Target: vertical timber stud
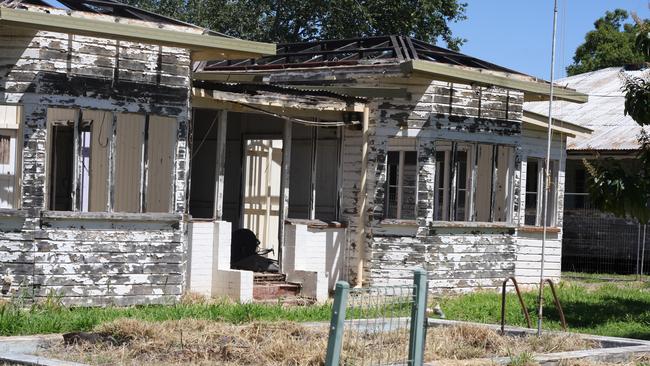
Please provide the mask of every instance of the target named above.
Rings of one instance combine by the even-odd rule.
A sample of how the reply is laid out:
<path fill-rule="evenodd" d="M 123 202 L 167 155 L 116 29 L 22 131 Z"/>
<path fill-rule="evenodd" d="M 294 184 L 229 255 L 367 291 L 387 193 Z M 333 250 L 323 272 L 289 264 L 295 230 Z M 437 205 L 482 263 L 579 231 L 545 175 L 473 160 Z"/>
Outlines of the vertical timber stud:
<path fill-rule="evenodd" d="M 149 183 L 148 180 L 148 172 L 149 168 L 148 155 L 148 141 L 149 137 L 150 115 L 149 113 L 145 113 L 145 120 L 142 143 L 141 171 L 140 184 L 140 208 L 139 212 L 143 213 L 146 212 L 146 197 L 147 187 Z"/>
<path fill-rule="evenodd" d="M 117 115 L 114 111 L 112 114 L 112 120 L 111 131 L 109 137 L 109 149 L 108 156 L 109 154 L 108 169 L 108 189 L 107 212 L 113 212 L 115 199 L 115 190 L 114 186 L 115 178 L 116 166 L 115 161 L 116 143 L 117 121 Z"/>
<path fill-rule="evenodd" d="M 329 333 L 326 358 L 325 363 L 326 366 L 338 366 L 340 363 L 340 357 L 342 348 L 346 313 L 347 300 L 350 288 L 348 283 L 344 281 L 338 281 L 335 287 L 335 295 L 332 310 L 332 315 Z"/>
<path fill-rule="evenodd" d="M 414 302 L 412 307 L 410 328 L 409 347 L 409 357 L 408 366 L 418 366 L 423 364 L 425 339 L 427 323 L 426 316 L 427 295 L 428 291 L 427 286 L 427 274 L 426 270 L 421 268 L 414 271 Z"/>
<path fill-rule="evenodd" d="M 227 110 L 222 110 L 218 112 L 217 137 L 216 159 L 215 176 L 216 181 L 215 183 L 214 208 L 213 217 L 215 221 L 221 221 L 223 217 L 224 180 L 226 147 L 227 121 Z"/>
<path fill-rule="evenodd" d="M 366 105 L 363 112 L 362 133 L 362 146 L 361 153 L 362 157 L 361 174 L 358 196 L 358 211 L 357 236 L 356 240 L 358 260 L 357 269 L 356 287 L 361 288 L 363 285 L 364 259 L 365 255 L 366 237 L 365 226 L 366 226 L 367 184 L 368 157 L 369 123 L 369 117 L 370 111 L 368 106 Z"/>
<path fill-rule="evenodd" d="M 81 189 L 80 187 L 81 177 L 83 173 L 82 161 L 81 140 L 80 132 L 83 122 L 83 114 L 82 110 L 79 110 L 73 125 L 73 159 L 74 163 L 73 170 L 73 180 L 71 196 L 72 204 L 72 211 L 80 211 L 80 201 Z"/>
<path fill-rule="evenodd" d="M 281 185 L 279 213 L 279 228 L 278 232 L 279 240 L 278 251 L 277 255 L 278 255 L 280 269 L 282 269 L 282 257 L 285 233 L 284 227 L 288 215 L 289 201 L 289 197 L 290 193 L 289 189 L 290 185 L 291 152 L 292 130 L 292 124 L 289 120 L 285 120 L 283 134 L 282 157 L 281 180 Z"/>

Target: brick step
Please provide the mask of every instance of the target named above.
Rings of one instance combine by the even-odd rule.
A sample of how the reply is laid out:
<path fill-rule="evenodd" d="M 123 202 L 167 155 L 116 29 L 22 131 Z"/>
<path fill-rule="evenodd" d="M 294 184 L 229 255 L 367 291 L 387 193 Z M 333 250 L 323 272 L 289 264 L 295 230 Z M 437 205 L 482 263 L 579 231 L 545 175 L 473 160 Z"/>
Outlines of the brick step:
<path fill-rule="evenodd" d="M 276 299 L 284 297 L 297 297 L 300 293 L 301 286 L 297 284 L 283 282 L 281 283 L 269 282 L 263 283 L 254 283 L 253 288 L 253 299 L 257 300 L 261 300 Z"/>
<path fill-rule="evenodd" d="M 263 283 L 285 283 L 286 281 L 286 276 L 285 274 L 277 273 L 254 273 L 254 284 Z"/>

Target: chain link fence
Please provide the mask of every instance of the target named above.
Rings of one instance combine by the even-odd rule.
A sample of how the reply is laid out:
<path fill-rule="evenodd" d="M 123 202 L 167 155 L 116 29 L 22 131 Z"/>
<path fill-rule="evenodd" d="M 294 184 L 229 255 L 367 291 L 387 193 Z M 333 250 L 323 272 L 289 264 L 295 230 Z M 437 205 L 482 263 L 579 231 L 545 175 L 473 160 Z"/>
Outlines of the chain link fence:
<path fill-rule="evenodd" d="M 647 225 L 641 224 L 636 220 L 615 217 L 611 214 L 599 211 L 592 206 L 587 195 L 579 193 L 567 193 L 565 199 L 565 206 L 563 226 L 562 261 L 562 271 L 595 274 L 599 277 L 605 278 L 609 275 L 635 275 L 640 278 L 648 273 L 650 269 L 650 229 Z"/>

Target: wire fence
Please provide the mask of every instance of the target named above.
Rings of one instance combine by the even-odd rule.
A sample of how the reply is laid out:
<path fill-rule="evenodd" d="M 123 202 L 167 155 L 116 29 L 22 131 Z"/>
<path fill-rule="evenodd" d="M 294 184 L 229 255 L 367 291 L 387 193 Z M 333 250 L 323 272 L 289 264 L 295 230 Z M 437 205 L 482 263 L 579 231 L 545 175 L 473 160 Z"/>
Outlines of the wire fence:
<path fill-rule="evenodd" d="M 425 316 L 427 291 L 426 272 L 422 270 L 415 273 L 413 285 L 360 288 L 350 289 L 346 282 L 337 283 L 326 361 L 327 366 L 340 365 L 418 365 L 422 363 L 426 325 Z"/>
<path fill-rule="evenodd" d="M 563 225 L 562 262 L 562 270 L 566 272 L 575 272 L 601 275 L 605 277 L 609 275 L 636 275 L 640 278 L 650 272 L 650 229 L 648 225 L 640 224 L 637 220 L 621 218 L 600 211 L 592 207 L 587 197 L 573 197 L 569 196 L 565 202 L 569 209 L 565 208 Z"/>

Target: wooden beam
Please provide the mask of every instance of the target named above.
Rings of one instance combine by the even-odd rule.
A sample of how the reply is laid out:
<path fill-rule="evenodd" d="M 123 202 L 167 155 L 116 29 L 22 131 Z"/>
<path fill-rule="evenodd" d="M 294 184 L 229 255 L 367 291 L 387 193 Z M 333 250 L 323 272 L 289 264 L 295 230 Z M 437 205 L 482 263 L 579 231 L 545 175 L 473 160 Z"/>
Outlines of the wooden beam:
<path fill-rule="evenodd" d="M 262 106 L 249 107 L 243 104 L 233 102 L 217 100 L 213 98 L 193 95 L 191 101 L 192 108 L 227 110 L 231 112 L 263 114 L 266 112 L 287 117 L 310 119 L 318 117 L 320 121 L 324 122 L 328 121 L 339 122 L 349 120 L 345 115 L 351 112 L 337 111 L 324 111 L 309 109 L 302 109 Z"/>
<path fill-rule="evenodd" d="M 278 253 L 278 259 L 280 268 L 282 269 L 283 260 L 282 256 L 285 236 L 285 223 L 288 217 L 290 191 L 289 189 L 290 185 L 291 153 L 292 131 L 292 124 L 289 120 L 285 120 L 284 123 L 283 137 L 282 156 L 281 183 L 279 214 L 279 229 L 278 234 L 279 238 Z"/>
<path fill-rule="evenodd" d="M 66 15 L 62 15 L 28 10 L 23 10 L 0 7 L 0 24 L 40 30 L 112 39 L 151 44 L 184 48 L 194 51 L 196 56 L 204 55 L 211 58 L 217 55 L 228 58 L 257 57 L 264 55 L 275 55 L 276 48 L 275 44 L 249 41 L 233 38 L 193 33 L 134 24 L 123 21 L 118 18 L 114 21 L 109 21 L 102 17 L 87 12 L 70 12 Z"/>
<path fill-rule="evenodd" d="M 333 86 L 319 85 L 315 86 L 305 85 L 292 85 L 291 87 L 304 90 L 310 90 L 314 91 L 319 90 L 323 90 L 349 96 L 373 98 L 410 99 L 410 94 L 406 88 L 396 87 L 363 87 L 341 86 Z"/>
<path fill-rule="evenodd" d="M 489 86 L 496 86 L 508 89 L 520 90 L 540 100 L 548 97 L 550 85 L 546 82 L 534 80 L 525 76 L 485 70 L 476 68 L 466 67 L 420 60 L 411 60 L 402 64 L 402 71 L 406 73 L 417 75 L 430 75 L 442 80 L 449 81 Z M 557 85 L 554 90 L 554 97 L 561 100 L 580 103 L 585 103 L 588 99 L 588 95 L 566 88 Z"/>
<path fill-rule="evenodd" d="M 370 109 L 366 106 L 363 113 L 362 130 L 361 163 L 361 173 L 358 196 L 358 217 L 356 238 L 357 254 L 357 270 L 356 287 L 359 288 L 363 287 L 363 280 L 366 245 L 366 229 L 365 229 L 367 213 L 367 181 L 369 154 L 368 155 L 369 135 L 369 123 Z"/>
<path fill-rule="evenodd" d="M 272 96 L 259 94 L 255 95 L 215 90 L 208 90 L 200 88 L 192 88 L 192 96 L 211 98 L 216 100 L 230 102 L 247 105 L 255 107 L 273 107 L 285 109 L 310 110 L 315 112 L 328 111 L 359 112 L 363 112 L 365 104 L 357 102 L 351 103 L 329 97 L 313 96 L 303 97 L 295 95 L 287 95 L 275 92 Z"/>
<path fill-rule="evenodd" d="M 225 170 L 226 141 L 227 127 L 227 111 L 223 110 L 219 112 L 217 124 L 217 144 L 216 155 L 215 180 L 214 211 L 213 216 L 216 221 L 221 221 L 223 218 L 223 204 L 224 192 Z"/>

